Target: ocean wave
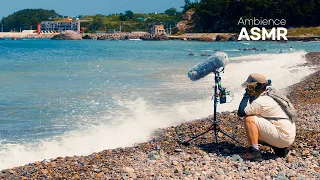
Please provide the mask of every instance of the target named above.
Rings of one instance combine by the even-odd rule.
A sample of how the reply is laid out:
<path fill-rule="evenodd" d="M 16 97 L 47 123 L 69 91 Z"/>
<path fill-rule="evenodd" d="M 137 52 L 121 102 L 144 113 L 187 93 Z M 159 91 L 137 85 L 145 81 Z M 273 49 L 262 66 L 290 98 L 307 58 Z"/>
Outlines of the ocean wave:
<path fill-rule="evenodd" d="M 99 114 L 85 114 L 81 116 L 67 117 L 64 120 L 70 123 L 78 123 L 81 125 L 78 130 L 71 131 L 59 136 L 43 139 L 36 142 L 30 142 L 10 143 L 0 139 L 0 169 L 3 169 L 26 164 L 35 161 L 53 158 L 61 156 L 86 155 L 106 149 L 129 146 L 149 140 L 152 136 L 152 132 L 157 129 L 174 125 L 184 122 L 205 117 L 212 114 L 213 108 L 211 97 L 213 92 L 212 88 L 214 81 L 212 74 L 198 81 L 193 82 L 188 79 L 187 75 L 188 67 L 185 72 L 177 71 L 178 73 L 167 74 L 164 70 L 160 75 L 166 74 L 166 82 L 163 82 L 160 87 L 169 93 L 177 92 L 185 97 L 203 94 L 205 98 L 189 101 L 182 99 L 176 102 L 172 101 L 172 105 L 164 105 L 160 102 L 152 102 L 145 100 L 143 95 L 134 100 L 121 96 L 115 96 L 113 100 L 119 108 L 116 110 L 109 109 Z M 261 73 L 272 80 L 275 87 L 279 89 L 285 88 L 297 82 L 314 71 L 307 67 L 296 66 L 306 62 L 304 58 L 305 52 L 300 52 L 278 54 L 257 54 L 230 58 L 230 63 L 225 67 L 225 72 L 221 74 L 223 86 L 235 94 L 235 98 L 231 103 L 218 106 L 218 111 L 231 111 L 236 109 L 245 90 L 240 86 L 246 79 L 249 74 L 255 72 Z M 174 72 L 174 68 L 170 70 Z"/>

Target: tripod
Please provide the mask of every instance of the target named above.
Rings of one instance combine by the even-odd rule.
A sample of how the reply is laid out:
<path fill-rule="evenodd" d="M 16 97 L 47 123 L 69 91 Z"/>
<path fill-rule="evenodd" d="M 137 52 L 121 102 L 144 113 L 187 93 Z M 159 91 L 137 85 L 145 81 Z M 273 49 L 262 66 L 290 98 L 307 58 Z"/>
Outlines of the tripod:
<path fill-rule="evenodd" d="M 228 137 L 236 142 L 241 145 L 241 143 L 232 137 L 228 134 L 221 130 L 218 124 L 216 119 L 217 109 L 218 98 L 219 94 L 218 93 L 218 88 L 220 91 L 224 91 L 226 90 L 221 87 L 221 79 L 220 72 L 222 71 L 217 71 L 213 72 L 215 76 L 214 79 L 215 79 L 214 92 L 214 113 L 212 125 L 208 130 L 202 133 L 197 135 L 190 139 L 181 143 L 184 145 L 188 145 L 190 144 L 189 142 L 196 139 L 201 136 L 211 131 L 212 130 L 214 131 L 215 141 L 216 152 L 218 156 L 220 154 L 219 150 L 218 137 L 218 132 L 220 132 L 224 135 Z M 220 103 L 226 103 L 221 101 L 221 93 L 220 96 Z"/>

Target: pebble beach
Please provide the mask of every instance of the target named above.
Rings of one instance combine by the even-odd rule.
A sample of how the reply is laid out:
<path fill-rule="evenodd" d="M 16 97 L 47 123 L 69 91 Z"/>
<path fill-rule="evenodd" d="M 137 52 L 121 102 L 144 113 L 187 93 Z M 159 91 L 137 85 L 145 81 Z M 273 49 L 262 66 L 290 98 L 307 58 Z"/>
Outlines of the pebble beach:
<path fill-rule="evenodd" d="M 86 156 L 59 157 L 31 163 L 26 165 L 0 171 L 0 179 L 115 179 L 198 179 L 202 180 L 213 179 L 270 179 L 285 180 L 320 179 L 320 72 L 318 68 L 320 63 L 320 53 L 313 52 L 306 55 L 307 63 L 302 66 L 309 66 L 315 69 L 315 73 L 311 74 L 302 81 L 287 88 L 286 91 L 289 98 L 298 110 L 297 129 L 296 139 L 287 157 L 283 158 L 275 157 L 271 149 L 266 146 L 261 146 L 263 153 L 264 161 L 260 162 L 244 161 L 239 155 L 246 152 L 246 140 L 245 131 L 242 122 L 238 119 L 236 111 L 218 113 L 217 117 L 220 128 L 242 144 L 237 144 L 231 139 L 218 133 L 220 155 L 216 151 L 212 132 L 206 134 L 184 146 L 181 142 L 207 130 L 211 126 L 212 116 L 155 131 L 150 141 L 138 144 L 131 147 L 113 149 L 96 152 Z M 101 142 L 105 138 L 101 137 Z"/>

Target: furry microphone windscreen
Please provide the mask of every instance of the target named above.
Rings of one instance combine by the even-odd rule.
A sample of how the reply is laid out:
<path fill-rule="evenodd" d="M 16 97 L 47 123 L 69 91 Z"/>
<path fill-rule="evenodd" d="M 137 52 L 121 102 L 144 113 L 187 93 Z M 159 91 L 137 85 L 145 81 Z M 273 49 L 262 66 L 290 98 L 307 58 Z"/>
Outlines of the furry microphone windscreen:
<path fill-rule="evenodd" d="M 188 73 L 188 78 L 189 76 L 190 80 L 195 81 L 200 79 L 206 76 L 212 72 L 215 72 L 220 70 L 225 67 L 226 64 L 228 63 L 229 59 L 226 53 L 221 52 L 217 52 L 212 56 L 209 57 L 207 61 L 200 63 L 191 68 L 189 72 Z"/>

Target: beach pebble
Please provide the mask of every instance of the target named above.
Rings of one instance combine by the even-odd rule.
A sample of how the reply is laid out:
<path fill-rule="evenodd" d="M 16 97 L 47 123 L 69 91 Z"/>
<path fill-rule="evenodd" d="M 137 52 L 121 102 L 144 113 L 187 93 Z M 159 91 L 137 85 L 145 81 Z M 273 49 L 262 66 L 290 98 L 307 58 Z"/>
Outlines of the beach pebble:
<path fill-rule="evenodd" d="M 47 166 L 51 161 L 47 159 L 46 159 L 41 162 L 43 166 Z"/>
<path fill-rule="evenodd" d="M 172 160 L 172 165 L 176 166 L 179 165 L 179 162 L 175 160 L 173 162 Z"/>
<path fill-rule="evenodd" d="M 181 170 L 180 168 L 175 168 L 174 171 L 174 173 L 178 173 L 182 171 Z"/>
<path fill-rule="evenodd" d="M 222 153 L 225 154 L 230 154 L 232 152 L 228 149 L 223 149 Z"/>
<path fill-rule="evenodd" d="M 240 160 L 244 161 L 243 160 L 240 156 L 241 155 L 235 154 L 233 155 L 232 156 L 232 161 L 242 161 Z"/>
<path fill-rule="evenodd" d="M 296 156 L 288 155 L 287 154 L 286 160 L 289 164 L 290 163 L 294 162 L 296 158 L 294 157 Z"/>
<path fill-rule="evenodd" d="M 320 155 L 319 152 L 320 151 L 313 150 L 313 152 L 312 150 L 310 154 L 316 157 L 318 157 Z"/>
<path fill-rule="evenodd" d="M 134 173 L 135 171 L 133 168 L 129 167 L 125 167 L 121 169 L 123 170 L 121 171 L 123 171 L 127 173 Z"/>
<path fill-rule="evenodd" d="M 276 158 L 276 162 L 281 163 L 283 162 L 283 159 L 281 158 Z"/>
<path fill-rule="evenodd" d="M 101 172 L 101 170 L 96 168 L 95 167 L 94 172 L 99 173 Z"/>
<path fill-rule="evenodd" d="M 181 149 L 176 149 L 173 151 L 179 153 L 182 152 L 184 151 Z"/>
<path fill-rule="evenodd" d="M 152 160 L 156 160 L 160 159 L 160 156 L 157 151 L 152 151 L 148 154 L 148 158 Z"/>
<path fill-rule="evenodd" d="M 216 171 L 216 173 L 220 175 L 224 175 L 225 174 L 222 168 L 217 168 Z"/>
<path fill-rule="evenodd" d="M 102 178 L 104 176 L 104 172 L 99 172 L 101 173 L 96 174 L 96 178 Z"/>
<path fill-rule="evenodd" d="M 279 180 L 289 180 L 284 174 L 280 174 L 274 179 Z"/>

